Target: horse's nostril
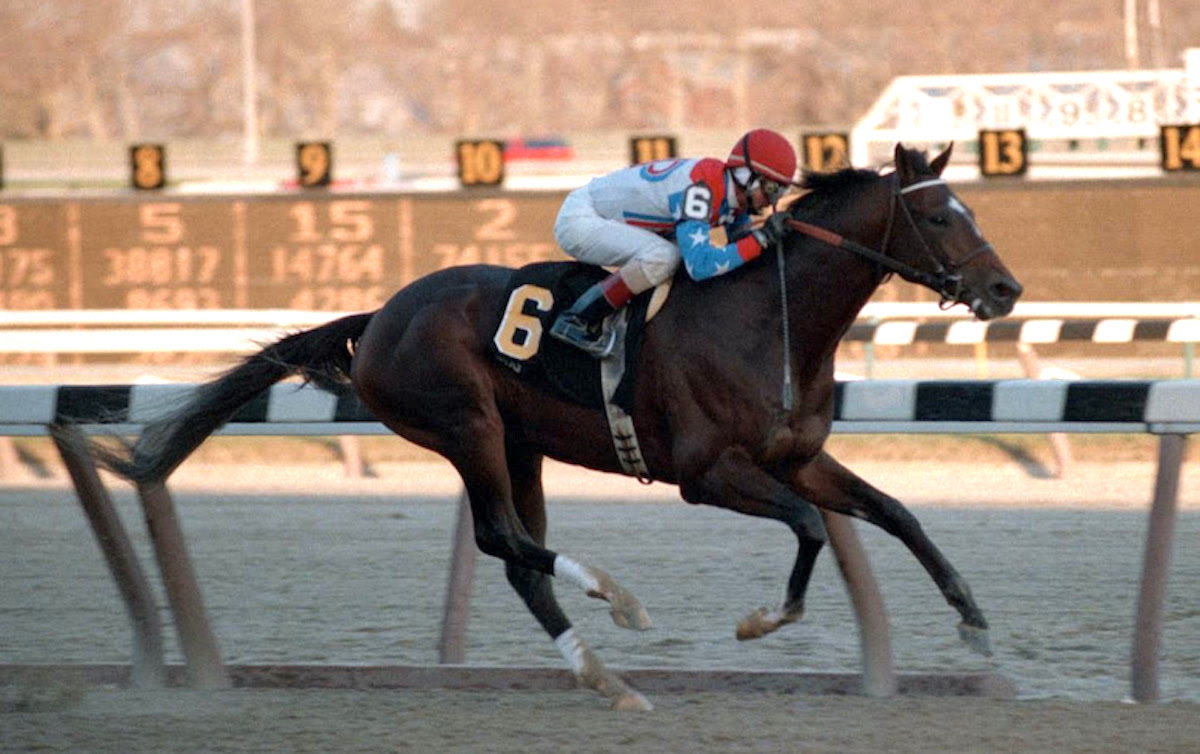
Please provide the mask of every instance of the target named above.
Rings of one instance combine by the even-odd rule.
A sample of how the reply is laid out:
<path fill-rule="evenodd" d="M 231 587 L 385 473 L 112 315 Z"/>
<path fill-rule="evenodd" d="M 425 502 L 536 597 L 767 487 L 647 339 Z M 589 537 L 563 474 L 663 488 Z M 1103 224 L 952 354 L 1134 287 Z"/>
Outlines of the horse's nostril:
<path fill-rule="evenodd" d="M 1014 300 L 1019 297 L 1023 290 L 1021 286 L 1011 281 L 999 281 L 991 284 L 991 293 L 994 298 L 999 301 L 1007 301 Z"/>

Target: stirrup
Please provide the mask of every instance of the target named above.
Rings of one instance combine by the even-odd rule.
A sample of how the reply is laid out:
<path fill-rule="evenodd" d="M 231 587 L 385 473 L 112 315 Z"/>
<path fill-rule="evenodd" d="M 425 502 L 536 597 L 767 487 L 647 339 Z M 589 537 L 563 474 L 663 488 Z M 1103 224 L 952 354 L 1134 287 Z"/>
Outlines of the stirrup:
<path fill-rule="evenodd" d="M 612 352 L 615 346 L 617 332 L 613 330 L 602 330 L 597 333 L 592 333 L 582 319 L 575 315 L 567 313 L 558 317 L 550 329 L 551 336 L 582 350 L 597 359 L 607 358 Z"/>

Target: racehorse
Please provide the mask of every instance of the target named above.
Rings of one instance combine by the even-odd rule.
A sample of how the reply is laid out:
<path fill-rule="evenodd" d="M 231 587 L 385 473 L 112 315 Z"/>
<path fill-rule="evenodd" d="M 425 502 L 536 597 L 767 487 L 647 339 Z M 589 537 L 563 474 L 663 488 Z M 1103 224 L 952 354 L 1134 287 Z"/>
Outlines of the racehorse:
<path fill-rule="evenodd" d="M 798 538 L 798 553 L 781 607 L 753 613 L 738 626 L 739 639 L 761 636 L 800 618 L 813 564 L 828 535 L 816 506 L 870 521 L 899 538 L 914 554 L 961 617 L 960 634 L 975 650 L 987 651 L 987 624 L 966 583 L 900 502 L 866 483 L 822 450 L 831 429 L 835 400 L 834 357 L 839 341 L 883 279 L 893 273 L 938 292 L 944 305 L 965 304 L 981 320 L 1009 314 L 1022 289 L 981 233 L 972 214 L 940 176 L 951 156 L 949 147 L 929 163 L 923 153 L 896 145 L 894 172 L 852 169 L 804 177 L 806 193 L 786 208 L 788 228 L 776 261 L 769 256 L 730 274 L 697 284 L 679 274 L 667 302 L 644 333 L 631 412 L 650 478 L 678 486 L 684 500 L 782 521 Z M 607 668 L 575 632 L 552 592 L 552 576 L 609 602 L 617 625 L 648 629 L 649 620 L 639 601 L 606 572 L 545 548 L 547 523 L 540 469 L 544 456 L 605 472 L 620 472 L 604 412 L 540 393 L 489 354 L 488 347 L 497 329 L 512 269 L 482 265 L 443 269 L 403 287 L 378 311 L 353 315 L 282 338 L 206 385 L 174 413 L 149 424 L 132 447 L 97 449 L 102 461 L 124 477 L 144 482 L 161 481 L 243 404 L 293 374 L 332 389 L 350 387 L 376 418 L 397 434 L 450 460 L 466 485 L 479 549 L 506 562 L 506 577 L 561 651 L 580 683 L 607 696 L 617 708 L 649 709 L 649 702 Z"/>

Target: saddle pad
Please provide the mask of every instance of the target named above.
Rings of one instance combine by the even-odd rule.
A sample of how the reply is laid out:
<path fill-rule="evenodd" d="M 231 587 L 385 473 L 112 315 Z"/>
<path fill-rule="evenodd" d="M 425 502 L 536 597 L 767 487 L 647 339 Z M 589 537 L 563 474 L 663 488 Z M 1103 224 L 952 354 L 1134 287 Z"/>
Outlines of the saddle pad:
<path fill-rule="evenodd" d="M 590 408 L 603 409 L 605 403 L 600 382 L 600 362 L 584 352 L 549 336 L 549 330 L 560 310 L 567 307 L 588 288 L 606 277 L 608 273 L 601 268 L 576 262 L 544 262 L 529 265 L 513 271 L 502 299 L 499 326 L 492 339 L 491 350 L 497 360 L 545 393 Z M 637 361 L 644 338 L 645 316 L 650 297 L 649 293 L 640 295 L 628 305 L 629 320 L 625 331 L 626 371 L 613 399 L 628 412 L 631 408 Z"/>

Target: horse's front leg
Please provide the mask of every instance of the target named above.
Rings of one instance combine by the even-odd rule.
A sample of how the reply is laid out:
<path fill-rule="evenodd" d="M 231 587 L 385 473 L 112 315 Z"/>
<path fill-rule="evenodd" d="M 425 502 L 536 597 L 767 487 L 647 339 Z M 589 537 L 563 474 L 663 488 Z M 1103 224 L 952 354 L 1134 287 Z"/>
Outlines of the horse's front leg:
<path fill-rule="evenodd" d="M 798 554 L 789 579 L 783 604 L 776 609 L 761 608 L 739 622 L 736 634 L 739 640 L 759 638 L 801 618 L 804 611 L 804 599 L 815 561 L 827 537 L 819 512 L 787 486 L 758 466 L 743 449 L 729 447 L 706 469 L 681 481 L 681 493 L 687 502 L 708 504 L 753 516 L 781 521 L 793 531 L 798 540 Z"/>
<path fill-rule="evenodd" d="M 813 462 L 797 470 L 793 478 L 797 489 L 807 499 L 824 508 L 865 520 L 882 528 L 903 542 L 929 573 L 949 604 L 958 611 L 962 619 L 959 629 L 960 637 L 974 650 L 986 655 L 991 655 L 987 621 L 974 599 L 967 583 L 924 532 L 918 520 L 897 500 L 880 491 L 844 467 L 826 453 L 821 453 Z"/>

